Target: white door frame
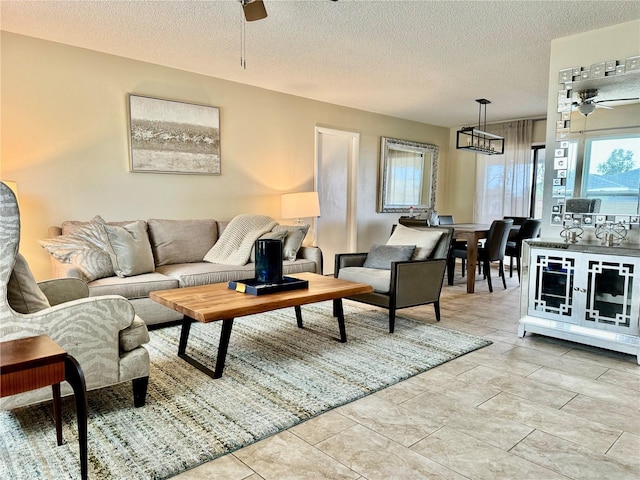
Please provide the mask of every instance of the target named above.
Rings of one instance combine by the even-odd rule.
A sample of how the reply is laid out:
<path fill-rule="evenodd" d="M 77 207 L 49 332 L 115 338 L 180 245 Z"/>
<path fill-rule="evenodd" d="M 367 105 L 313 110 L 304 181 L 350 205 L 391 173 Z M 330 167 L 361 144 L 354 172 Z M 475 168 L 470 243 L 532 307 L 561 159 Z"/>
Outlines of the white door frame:
<path fill-rule="evenodd" d="M 346 226 L 347 230 L 348 248 L 349 252 L 355 252 L 357 247 L 357 217 L 356 213 L 357 207 L 357 180 L 360 133 L 315 126 L 315 141 L 314 180 L 314 190 L 317 191 L 318 185 L 319 154 L 320 136 L 324 134 L 350 138 L 350 145 L 349 158 L 347 168 L 347 183 L 348 187 L 347 196 L 347 210 L 346 214 L 347 222 Z"/>

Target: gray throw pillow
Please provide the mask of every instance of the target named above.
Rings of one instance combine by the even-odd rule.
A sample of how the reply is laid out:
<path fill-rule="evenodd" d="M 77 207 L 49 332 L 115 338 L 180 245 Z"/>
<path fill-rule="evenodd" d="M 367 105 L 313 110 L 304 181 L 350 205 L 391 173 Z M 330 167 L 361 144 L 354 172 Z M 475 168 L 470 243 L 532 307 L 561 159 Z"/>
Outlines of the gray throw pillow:
<path fill-rule="evenodd" d="M 282 231 L 276 232 L 274 231 L 268 232 L 260 236 L 259 239 L 271 239 L 280 240 L 283 244 L 283 259 L 284 257 L 284 241 L 288 231 Z M 250 258 L 250 263 L 255 263 L 255 244 L 251 251 Z"/>
<path fill-rule="evenodd" d="M 107 237 L 102 223 L 96 222 L 89 222 L 74 229 L 71 233 L 47 239 L 38 240 L 41 246 L 58 261 L 71 264 L 78 268 L 83 275 L 85 281 L 89 282 L 101 278 L 113 276 L 114 272 L 110 257 L 107 248 Z"/>
<path fill-rule="evenodd" d="M 286 232 L 286 236 L 283 243 L 283 259 L 292 261 L 296 260 L 298 251 L 299 250 L 310 227 L 309 225 L 277 225 L 271 232 Z"/>
<path fill-rule="evenodd" d="M 137 221 L 123 227 L 106 225 L 103 226 L 107 236 L 108 241 L 107 246 L 115 274 L 119 277 L 126 277 L 146 273 L 153 272 L 155 267 L 154 260 L 146 229 L 146 222 L 142 221 Z"/>
<path fill-rule="evenodd" d="M 10 277 L 8 285 L 7 296 L 8 303 L 14 311 L 25 314 L 34 313 L 50 307 L 49 301 L 39 287 L 32 274 L 24 257 L 18 252 L 15 265 Z"/>
<path fill-rule="evenodd" d="M 413 245 L 385 245 L 373 244 L 369 252 L 363 265 L 366 268 L 385 269 L 390 270 L 392 261 L 393 262 L 410 260 L 416 247 Z"/>

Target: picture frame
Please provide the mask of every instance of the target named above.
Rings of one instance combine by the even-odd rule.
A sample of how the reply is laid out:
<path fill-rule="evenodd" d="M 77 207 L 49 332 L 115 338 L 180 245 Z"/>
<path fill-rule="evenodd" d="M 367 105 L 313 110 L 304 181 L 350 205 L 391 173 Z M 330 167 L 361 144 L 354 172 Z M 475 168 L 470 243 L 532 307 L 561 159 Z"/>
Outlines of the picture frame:
<path fill-rule="evenodd" d="M 151 97 L 129 93 L 128 98 L 129 118 L 130 172 L 209 175 L 221 175 L 220 128 L 220 108 L 212 106 Z"/>

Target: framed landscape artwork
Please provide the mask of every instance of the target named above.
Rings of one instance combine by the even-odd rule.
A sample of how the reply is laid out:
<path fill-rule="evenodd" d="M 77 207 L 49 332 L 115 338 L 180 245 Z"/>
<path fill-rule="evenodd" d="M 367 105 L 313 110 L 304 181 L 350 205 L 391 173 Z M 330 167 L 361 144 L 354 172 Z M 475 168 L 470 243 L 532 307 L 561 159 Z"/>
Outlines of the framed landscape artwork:
<path fill-rule="evenodd" d="M 154 98 L 129 94 L 130 158 L 130 170 L 134 172 L 215 175 L 221 175 L 220 130 L 219 108 L 210 106 Z"/>

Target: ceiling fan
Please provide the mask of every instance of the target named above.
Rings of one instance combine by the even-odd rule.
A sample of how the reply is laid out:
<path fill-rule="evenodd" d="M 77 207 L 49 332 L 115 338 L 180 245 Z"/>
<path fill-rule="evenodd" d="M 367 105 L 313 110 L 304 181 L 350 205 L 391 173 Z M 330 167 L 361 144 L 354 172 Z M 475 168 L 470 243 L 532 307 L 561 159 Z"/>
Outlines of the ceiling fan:
<path fill-rule="evenodd" d="M 243 10 L 244 17 L 246 21 L 254 21 L 262 19 L 267 17 L 267 13 L 264 4 L 263 0 L 239 0 L 242 6 Z"/>
<path fill-rule="evenodd" d="M 245 52 L 246 48 L 245 33 L 245 23 L 255 21 L 266 18 L 268 15 L 263 0 L 238 0 L 242 7 L 243 11 L 241 34 L 241 54 L 240 63 L 243 68 L 246 69 L 246 63 Z M 335 2 L 339 0 L 331 0 Z"/>
<path fill-rule="evenodd" d="M 244 17 L 246 21 L 254 21 L 262 19 L 267 17 L 267 13 L 264 4 L 263 0 L 238 0 L 241 4 L 243 9 Z M 336 1 L 338 0 L 331 0 Z"/>
<path fill-rule="evenodd" d="M 596 100 L 598 93 L 598 89 L 586 89 L 578 92 L 578 102 L 573 102 L 572 105 L 578 107 L 578 110 L 582 115 L 587 116 L 594 112 L 596 108 L 600 108 L 613 109 L 613 107 L 603 105 L 603 103 L 609 102 L 628 101 L 639 100 L 638 98 L 626 98 L 603 100 Z"/>

